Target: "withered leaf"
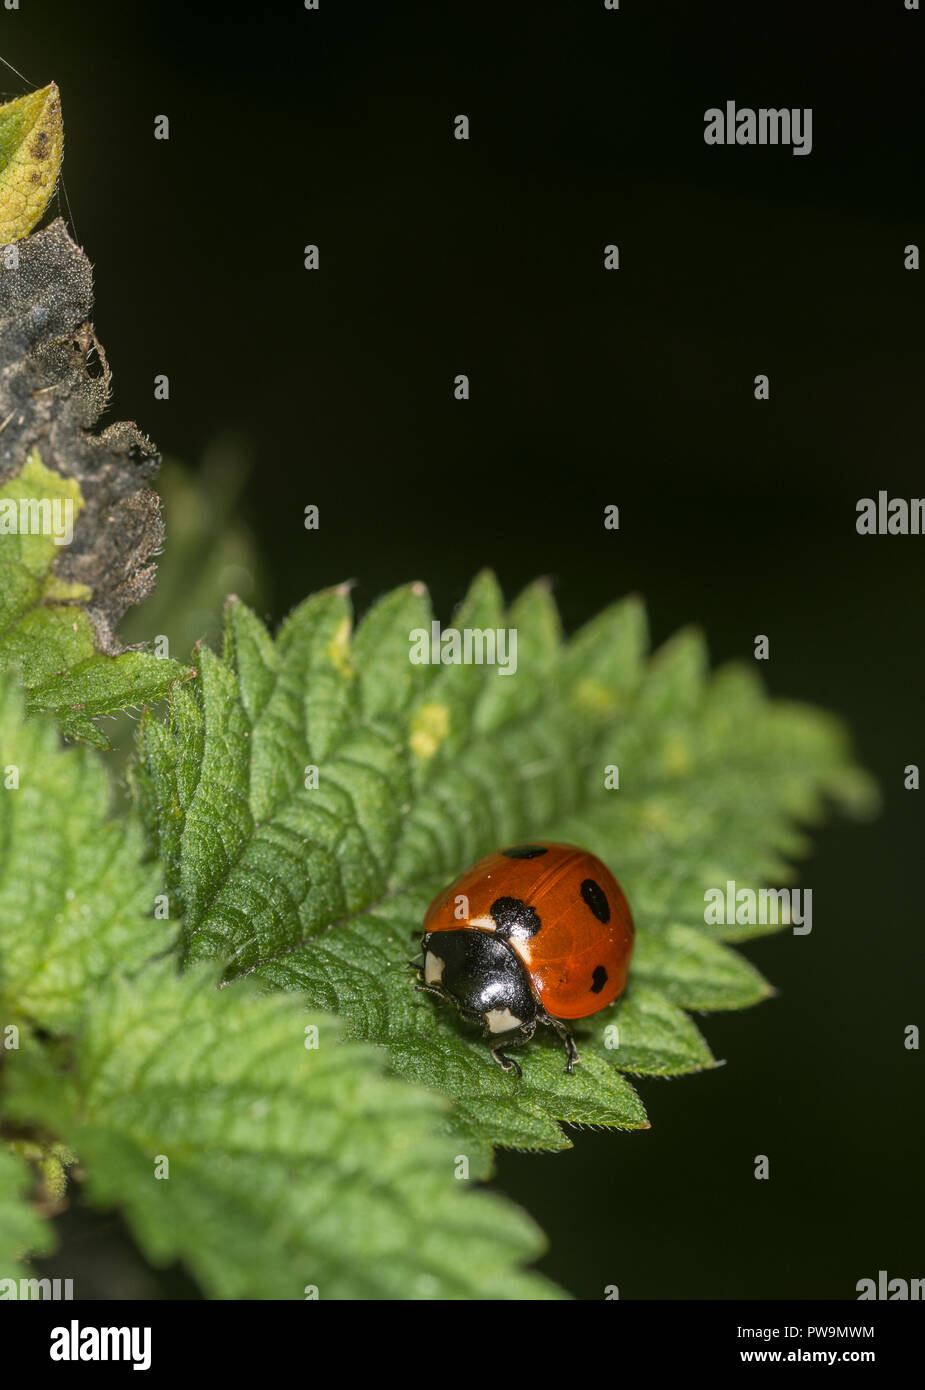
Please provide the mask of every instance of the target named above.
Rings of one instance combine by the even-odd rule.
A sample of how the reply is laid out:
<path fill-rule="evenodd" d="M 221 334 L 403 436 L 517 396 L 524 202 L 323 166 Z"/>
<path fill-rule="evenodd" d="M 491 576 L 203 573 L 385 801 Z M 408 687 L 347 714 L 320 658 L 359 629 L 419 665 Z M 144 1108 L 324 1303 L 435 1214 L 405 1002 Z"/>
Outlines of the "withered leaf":
<path fill-rule="evenodd" d="M 110 394 L 110 370 L 91 323 L 92 279 L 90 264 L 59 218 L 48 227 L 0 251 L 0 488 L 8 512 L 0 511 L 0 661 L 14 661 L 22 668 L 32 707 L 55 708 L 67 732 L 105 744 L 88 719 L 102 713 L 159 698 L 187 669 L 144 652 L 126 653 L 115 632 L 124 611 L 150 594 L 163 533 L 159 499 L 150 484 L 160 461 L 153 443 L 130 422 L 97 428 Z M 36 562 L 35 538 L 17 524 L 17 495 L 35 497 L 37 479 L 58 485 L 38 489 L 43 498 L 78 491 L 73 501 L 73 538 L 67 545 L 45 539 L 44 564 Z"/>

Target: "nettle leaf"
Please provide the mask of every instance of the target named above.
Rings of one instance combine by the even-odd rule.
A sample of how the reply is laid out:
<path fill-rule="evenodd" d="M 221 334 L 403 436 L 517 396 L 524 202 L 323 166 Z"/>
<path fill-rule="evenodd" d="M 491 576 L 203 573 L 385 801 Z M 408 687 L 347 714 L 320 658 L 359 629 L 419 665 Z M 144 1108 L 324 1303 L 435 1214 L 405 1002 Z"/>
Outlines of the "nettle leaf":
<path fill-rule="evenodd" d="M 178 978 L 174 926 L 151 915 L 163 885 L 159 867 L 142 864 L 143 833 L 133 814 L 110 819 L 111 792 L 104 764 L 90 748 L 63 748 L 53 721 L 25 715 L 23 694 L 12 673 L 0 676 L 0 1045 L 17 1029 L 16 1046 L 0 1046 L 0 1279 L 26 1277 L 20 1261 L 51 1248 L 53 1232 L 24 1198 L 35 1185 L 59 1199 L 67 1186 L 62 1163 L 75 1163 L 89 1199 L 104 1208 L 119 1206 L 145 1253 L 158 1265 L 181 1258 L 212 1297 L 300 1297 L 314 1284 L 323 1298 L 537 1298 L 559 1296 L 554 1287 L 519 1267 L 542 1252 L 544 1241 L 533 1223 L 503 1199 L 470 1190 L 465 1178 L 479 1176 L 478 1154 L 461 1173 L 461 1148 L 447 1121 L 447 1101 L 383 1075 L 385 1058 L 373 1048 L 343 1043 L 343 1024 L 333 1016 L 310 1015 L 293 995 L 261 996 L 249 981 L 218 989 L 218 968 L 200 965 Z M 169 1180 L 154 1176 L 158 1154 L 170 1159 Z"/>
<path fill-rule="evenodd" d="M 7 1107 L 14 1116 L 66 1135 L 86 1170 L 86 1195 L 99 1207 L 119 1206 L 137 1241 L 156 1265 L 182 1259 L 206 1291 L 217 1298 L 305 1298 L 311 1285 L 323 1299 L 545 1298 L 559 1296 L 552 1284 L 517 1267 L 543 1250 L 543 1238 L 530 1220 L 509 1203 L 460 1181 L 456 1146 L 437 1132 L 444 1101 L 382 1074 L 382 1060 L 374 1048 L 342 1043 L 339 1020 L 309 1013 L 291 995 L 260 996 L 246 981 L 218 991 L 216 968 L 199 966 L 178 978 L 174 964 L 162 961 L 131 981 L 115 976 L 102 988 L 78 1035 L 73 1066 L 59 1071 L 44 1050 L 31 1049 L 12 1073 Z M 317 1029 L 313 1047 L 306 1046 L 306 1029 Z"/>
<path fill-rule="evenodd" d="M 109 713 L 160 699 L 174 682 L 193 673 L 177 662 L 141 650 L 126 651 L 114 634 L 124 611 L 148 595 L 154 583 L 154 556 L 164 540 L 159 503 L 149 484 L 159 461 L 153 446 L 133 425 L 116 424 L 98 432 L 95 425 L 109 401 L 111 372 L 91 326 L 92 280 L 89 262 L 58 219 L 45 229 L 0 250 L 0 667 L 17 664 L 28 692 L 30 709 L 54 712 L 64 733 L 107 749 L 109 741 L 93 720 Z"/>
<path fill-rule="evenodd" d="M 312 596 L 289 617 L 275 641 L 244 604 L 229 602 L 223 655 L 201 650 L 199 680 L 171 692 L 168 720 L 143 714 L 134 776 L 139 804 L 184 918 L 186 960 L 222 959 L 227 980 L 248 973 L 269 988 L 302 990 L 313 1004 L 345 1015 L 351 1037 L 387 1046 L 394 1070 L 452 1096 L 454 1130 L 487 1170 L 493 1143 L 528 1148 L 568 1147 L 559 1121 L 633 1128 L 647 1124 L 643 1107 L 623 1073 L 673 1075 L 713 1065 L 709 1049 L 682 1009 L 733 1008 L 755 1003 L 770 992 L 761 975 L 720 941 L 774 929 L 755 925 L 704 926 L 704 892 L 735 878 L 738 888 L 793 878 L 791 856 L 807 848 L 794 823 L 818 820 L 827 796 L 858 812 L 873 804 L 872 784 L 853 767 L 839 723 L 813 710 L 768 700 L 754 674 L 737 667 L 709 676 L 702 638 L 685 632 L 648 660 L 644 611 L 636 599 L 617 604 L 564 644 L 548 586 L 534 584 L 506 611 L 493 577 L 480 575 L 453 621 L 457 629 L 515 628 L 518 646 L 517 672 L 502 676 L 497 665 L 413 665 L 410 636 L 433 620 L 424 586 L 399 588 L 372 607 L 354 634 L 348 592 L 342 587 Z M 556 1040 L 538 1037 L 523 1054 L 524 1078 L 505 1075 L 447 1007 L 415 992 L 408 962 L 429 899 L 468 864 L 499 845 L 539 838 L 573 839 L 604 858 L 627 890 L 638 928 L 637 954 L 625 1000 L 576 1028 L 583 1065 L 567 1077 Z M 619 768 L 619 789 L 607 790 L 608 770 Z"/>
<path fill-rule="evenodd" d="M 0 106 L 0 247 L 5 246 L 28 234 L 40 219 L 52 197 L 60 169 L 63 147 L 63 129 L 59 90 L 53 83 L 43 88 Z"/>
<path fill-rule="evenodd" d="M 138 866 L 144 846 L 141 829 L 131 817 L 111 818 L 111 789 L 105 768 L 89 749 L 61 747 L 56 727 L 46 719 L 26 719 L 18 682 L 12 674 L 0 674 L 0 1026 L 23 1025 L 55 1034 L 67 1033 L 80 1018 L 92 993 L 114 969 L 132 970 L 171 946 L 176 932 L 170 921 L 154 920 L 155 898 L 163 889 L 158 869 Z"/>

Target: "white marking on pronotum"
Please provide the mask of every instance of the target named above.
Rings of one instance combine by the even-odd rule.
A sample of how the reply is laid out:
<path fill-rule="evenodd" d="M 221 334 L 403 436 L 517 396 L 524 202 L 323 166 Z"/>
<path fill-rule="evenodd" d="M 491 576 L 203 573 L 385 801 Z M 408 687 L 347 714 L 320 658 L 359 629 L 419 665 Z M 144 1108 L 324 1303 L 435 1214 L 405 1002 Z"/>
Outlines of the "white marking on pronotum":
<path fill-rule="evenodd" d="M 430 984 L 441 983 L 445 966 L 445 961 L 429 950 L 425 957 L 425 983 Z"/>
<path fill-rule="evenodd" d="M 512 930 L 510 944 L 525 965 L 529 968 L 531 963 L 530 937 L 516 929 Z M 493 918 L 489 914 L 479 917 L 470 918 L 464 925 L 469 928 L 475 928 L 493 933 L 497 931 L 497 926 Z"/>
<path fill-rule="evenodd" d="M 513 1015 L 509 1009 L 496 1009 L 487 1011 L 484 1016 L 490 1033 L 503 1033 L 522 1026 L 522 1020 Z"/>

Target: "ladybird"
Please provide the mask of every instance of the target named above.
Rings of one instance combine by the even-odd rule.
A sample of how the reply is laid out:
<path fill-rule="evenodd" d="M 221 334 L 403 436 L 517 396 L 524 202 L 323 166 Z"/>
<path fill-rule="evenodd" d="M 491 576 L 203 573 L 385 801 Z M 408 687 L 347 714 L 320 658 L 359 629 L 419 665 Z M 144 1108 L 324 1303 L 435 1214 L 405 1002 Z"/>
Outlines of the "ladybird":
<path fill-rule="evenodd" d="M 493 1057 L 503 1069 L 521 1076 L 521 1067 L 501 1049 L 531 1039 L 538 1024 L 549 1025 L 559 1034 L 566 1048 L 568 1074 L 579 1059 L 574 1039 L 565 1021 L 589 1017 L 612 1003 L 624 991 L 635 934 L 629 906 L 615 878 L 597 857 L 568 843 L 539 842 L 516 845 L 496 852 L 477 862 L 434 898 L 424 917 L 422 942 L 423 966 L 415 965 L 422 990 L 454 1003 L 463 1017 L 481 1024 Z"/>

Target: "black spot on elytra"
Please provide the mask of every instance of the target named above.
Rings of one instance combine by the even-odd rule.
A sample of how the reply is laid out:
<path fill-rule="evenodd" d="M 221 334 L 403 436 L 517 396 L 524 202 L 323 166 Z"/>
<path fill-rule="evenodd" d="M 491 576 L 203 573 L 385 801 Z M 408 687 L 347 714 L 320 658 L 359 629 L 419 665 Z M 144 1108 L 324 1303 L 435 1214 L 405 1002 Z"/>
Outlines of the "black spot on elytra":
<path fill-rule="evenodd" d="M 491 906 L 490 914 L 496 924 L 496 936 L 507 940 L 515 930 L 518 935 L 533 936 L 540 930 L 542 923 L 536 911 L 519 899 L 508 897 L 498 898 Z"/>
<path fill-rule="evenodd" d="M 600 922 L 605 923 L 610 919 L 610 907 L 606 895 L 596 881 L 592 879 L 585 879 L 582 883 L 580 889 L 581 896 L 593 914 Z"/>
<path fill-rule="evenodd" d="M 591 992 L 598 993 L 601 991 L 608 978 L 606 970 L 604 966 L 600 965 L 595 968 L 592 978 Z"/>
<path fill-rule="evenodd" d="M 548 853 L 547 847 L 541 845 L 531 844 L 522 844 L 505 849 L 500 852 L 505 856 L 514 859 L 531 859 Z"/>

